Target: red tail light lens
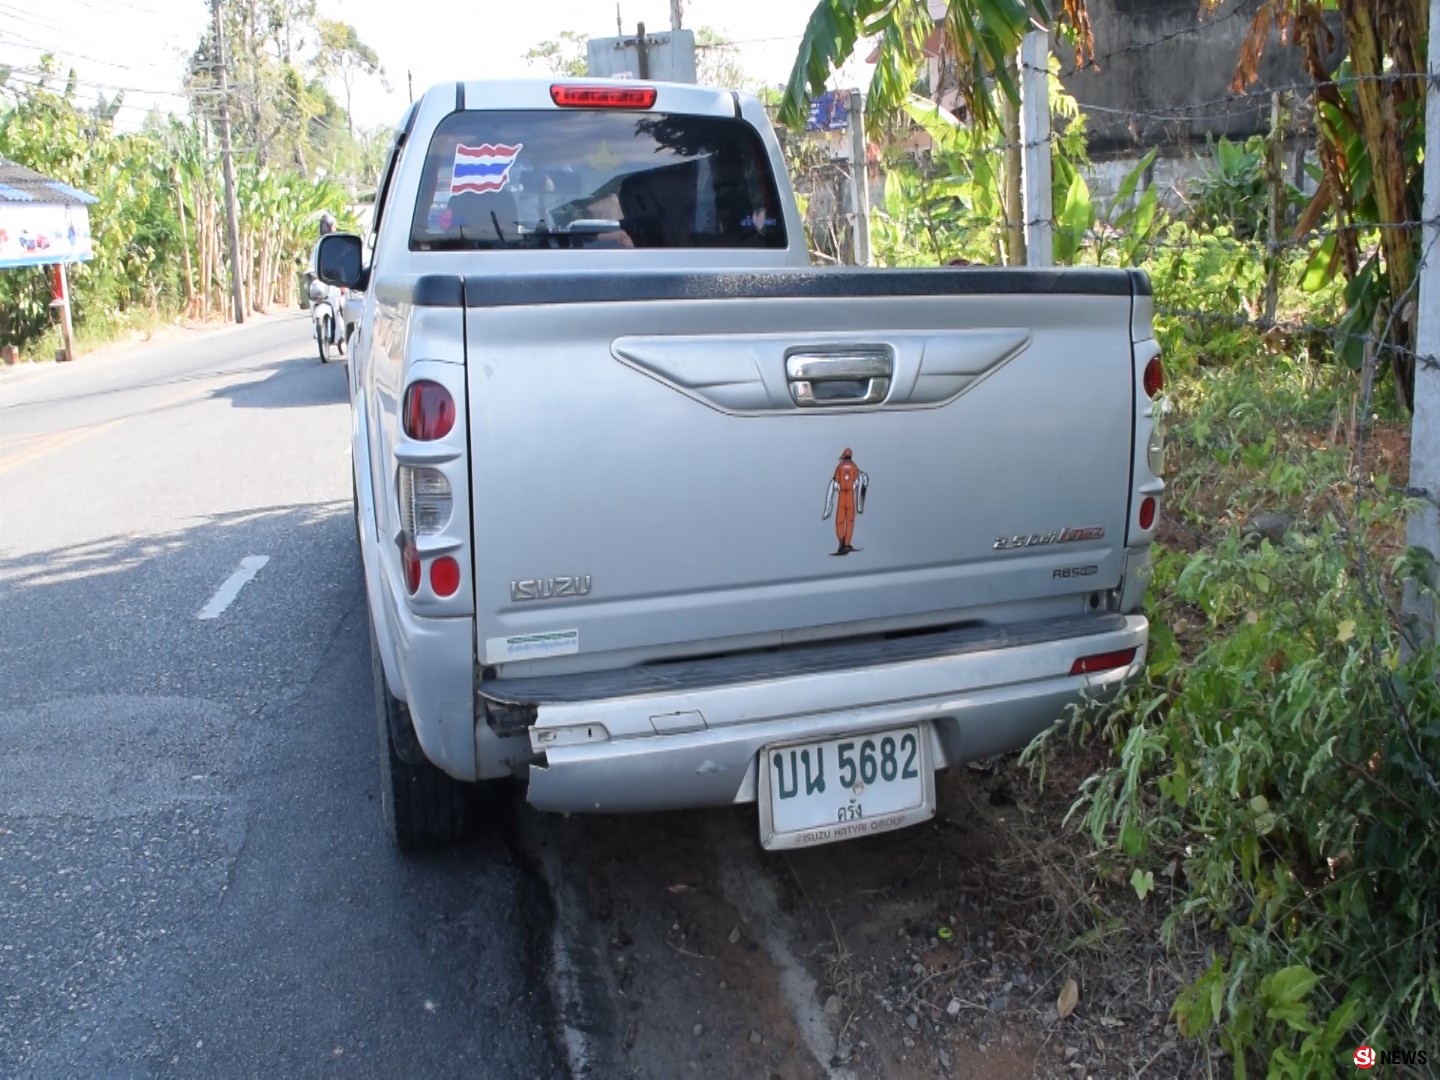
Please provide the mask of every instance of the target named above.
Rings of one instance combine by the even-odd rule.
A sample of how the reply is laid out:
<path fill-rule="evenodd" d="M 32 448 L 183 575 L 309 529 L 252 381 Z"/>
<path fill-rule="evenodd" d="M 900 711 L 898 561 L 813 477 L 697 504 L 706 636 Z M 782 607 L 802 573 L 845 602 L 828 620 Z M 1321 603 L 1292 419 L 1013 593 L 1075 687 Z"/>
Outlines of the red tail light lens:
<path fill-rule="evenodd" d="M 1138 648 L 1133 648 L 1088 656 L 1075 660 L 1070 671 L 1071 676 L 1086 674 L 1127 667 L 1133 662 Z"/>
<path fill-rule="evenodd" d="M 564 107 L 648 109 L 654 106 L 658 91 L 652 87 L 617 88 L 613 87 L 552 85 L 550 92 L 555 105 Z"/>
<path fill-rule="evenodd" d="M 1164 371 L 1161 359 L 1157 356 L 1149 361 L 1144 371 L 1143 378 L 1143 386 L 1147 397 L 1154 399 L 1164 388 Z"/>
<path fill-rule="evenodd" d="M 412 383 L 406 390 L 403 413 L 403 426 L 407 436 L 422 441 L 432 441 L 445 437 L 453 428 L 456 417 L 456 406 L 453 398 L 446 388 L 435 382 L 422 380 Z"/>
<path fill-rule="evenodd" d="M 414 595 L 418 590 L 421 582 L 421 565 L 417 549 L 412 541 L 407 540 L 402 549 L 402 559 L 407 591 L 410 595 Z"/>
<path fill-rule="evenodd" d="M 430 573 L 431 586 L 436 595 L 442 597 L 449 597 L 458 590 L 460 582 L 460 570 L 458 562 L 451 556 L 440 556 L 431 564 Z"/>
<path fill-rule="evenodd" d="M 1141 504 L 1139 514 L 1139 524 L 1142 530 L 1150 530 L 1155 520 L 1157 507 L 1156 500 L 1152 497 L 1145 497 Z"/>

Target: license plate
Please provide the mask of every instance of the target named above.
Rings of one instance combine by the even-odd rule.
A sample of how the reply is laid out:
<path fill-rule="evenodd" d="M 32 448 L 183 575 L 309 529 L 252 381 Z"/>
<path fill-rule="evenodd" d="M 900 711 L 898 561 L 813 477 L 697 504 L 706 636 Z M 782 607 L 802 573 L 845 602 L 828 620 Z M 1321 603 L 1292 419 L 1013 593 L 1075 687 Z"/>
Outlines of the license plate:
<path fill-rule="evenodd" d="M 761 749 L 758 791 L 761 844 L 769 850 L 807 847 L 894 830 L 929 819 L 935 813 L 934 779 L 926 727 L 910 727 L 861 734 L 822 741 L 771 746 Z"/>

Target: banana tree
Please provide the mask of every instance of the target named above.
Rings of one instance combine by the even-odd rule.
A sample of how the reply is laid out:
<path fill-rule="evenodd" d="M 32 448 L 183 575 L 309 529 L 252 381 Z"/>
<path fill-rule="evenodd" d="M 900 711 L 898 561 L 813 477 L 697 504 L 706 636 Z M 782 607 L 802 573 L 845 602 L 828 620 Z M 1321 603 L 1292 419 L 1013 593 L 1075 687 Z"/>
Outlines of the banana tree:
<path fill-rule="evenodd" d="M 895 118 L 926 71 L 927 41 L 938 28 L 940 61 L 954 68 L 969 117 L 978 130 L 985 131 L 999 123 L 998 103 L 987 90 L 991 84 L 1000 89 L 1003 101 L 1019 102 L 1017 51 L 1026 31 L 1055 26 L 1074 44 L 1077 67 L 1093 58 L 1093 42 L 1085 0 L 1062 0 L 1055 12 L 1042 0 L 949 0 L 938 25 L 930 14 L 929 0 L 820 0 L 811 14 L 779 109 L 782 122 L 795 127 L 803 123 L 810 97 L 822 93 L 833 71 L 849 60 L 860 38 L 879 37 L 879 52 L 867 99 L 867 127 L 877 135 Z"/>
<path fill-rule="evenodd" d="M 1305 282 L 1316 289 L 1340 274 L 1346 280 L 1347 317 L 1342 329 L 1342 357 L 1358 364 L 1367 343 L 1388 352 L 1398 400 L 1407 408 L 1413 407 L 1414 353 L 1418 307 L 1411 299 L 1418 280 L 1426 51 L 1430 5 L 1424 0 L 1266 0 L 1255 14 L 1241 51 L 1233 88 L 1240 92 L 1258 79 L 1258 64 L 1272 29 L 1278 29 L 1303 52 L 1307 73 L 1316 83 L 1318 147 L 1323 180 L 1295 233 L 1304 237 L 1329 215 L 1332 228 L 1315 253 Z M 1325 60 L 1336 37 L 1325 20 L 1338 14 L 1348 46 L 1348 59 L 1332 77 Z"/>

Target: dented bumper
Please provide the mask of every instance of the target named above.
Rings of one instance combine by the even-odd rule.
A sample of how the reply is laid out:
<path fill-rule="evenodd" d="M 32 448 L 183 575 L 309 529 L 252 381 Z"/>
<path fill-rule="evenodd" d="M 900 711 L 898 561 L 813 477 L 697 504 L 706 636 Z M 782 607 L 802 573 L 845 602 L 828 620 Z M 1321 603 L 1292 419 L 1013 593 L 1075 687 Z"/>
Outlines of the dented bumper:
<path fill-rule="evenodd" d="M 800 650 L 783 656 L 724 658 L 645 671 L 515 682 L 481 689 L 501 714 L 526 723 L 533 758 L 529 770 L 529 801 L 539 809 L 574 812 L 650 811 L 724 805 L 756 800 L 758 753 L 766 744 L 833 737 L 914 724 L 929 729 L 933 762 L 940 768 L 1022 747 L 1084 698 L 1109 699 L 1144 663 L 1149 625 L 1143 617 L 1116 615 L 1002 629 L 976 628 L 938 637 Z M 1079 658 L 1136 649 L 1128 665 L 1086 675 L 1069 674 Z"/>

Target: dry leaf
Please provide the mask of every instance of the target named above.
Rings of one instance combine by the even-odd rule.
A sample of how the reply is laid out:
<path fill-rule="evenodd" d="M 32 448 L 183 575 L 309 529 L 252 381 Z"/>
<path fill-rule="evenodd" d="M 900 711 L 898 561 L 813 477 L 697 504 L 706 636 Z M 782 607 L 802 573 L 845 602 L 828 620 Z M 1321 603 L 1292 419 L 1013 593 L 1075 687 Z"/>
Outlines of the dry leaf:
<path fill-rule="evenodd" d="M 1062 1020 L 1073 1013 L 1078 1004 L 1079 998 L 1078 985 L 1073 978 L 1067 980 L 1063 986 L 1058 999 L 1056 1008 L 1059 1016 Z"/>

